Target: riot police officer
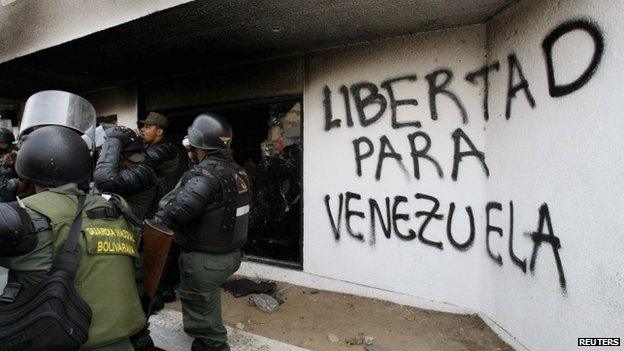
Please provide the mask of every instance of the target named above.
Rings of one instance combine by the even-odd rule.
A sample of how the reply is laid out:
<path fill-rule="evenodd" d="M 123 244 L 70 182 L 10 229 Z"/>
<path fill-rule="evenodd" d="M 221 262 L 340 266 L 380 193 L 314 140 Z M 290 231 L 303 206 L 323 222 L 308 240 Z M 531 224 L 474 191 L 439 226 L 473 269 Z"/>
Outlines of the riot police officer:
<path fill-rule="evenodd" d="M 179 295 L 181 300 L 185 332 L 194 338 L 192 350 L 229 350 L 226 330 L 222 323 L 220 293 L 220 285 L 239 268 L 241 257 L 240 249 L 246 241 L 247 235 L 250 192 L 250 185 L 247 173 L 233 161 L 233 153 L 230 147 L 232 139 L 232 128 L 225 119 L 215 114 L 202 114 L 196 118 L 188 131 L 189 149 L 189 158 L 198 162 L 194 167 L 185 173 L 177 187 L 162 199 L 155 219 L 173 229 L 175 233 L 174 241 L 182 250 L 179 261 L 180 277 Z"/>
<path fill-rule="evenodd" d="M 36 129 L 24 138 L 16 162 L 16 171 L 19 177 L 35 185 L 37 193 L 22 200 L 24 208 L 17 203 L 0 207 L 0 236 L 7 245 L 2 245 L 0 265 L 9 269 L 10 281 L 26 289 L 43 280 L 51 268 L 55 257 L 69 235 L 71 222 L 76 216 L 78 203 L 85 203 L 82 212 L 82 233 L 78 240 L 81 256 L 74 278 L 74 283 L 80 296 L 92 309 L 92 316 L 84 349 L 133 350 L 129 337 L 145 327 L 145 320 L 135 282 L 133 261 L 136 254 L 137 231 L 116 208 L 126 205 L 122 198 L 115 197 L 113 202 L 99 196 L 85 194 L 84 188 L 88 183 L 91 171 L 90 152 L 85 142 L 76 131 L 57 125 L 47 125 Z M 21 252 L 10 252 L 16 243 Z M 39 345 L 37 349 L 45 349 L 45 345 Z M 20 243 L 26 238 L 26 246 Z M 78 100 L 78 104 L 89 102 Z"/>
<path fill-rule="evenodd" d="M 84 349 L 133 350 L 129 337 L 146 328 L 145 316 L 142 310 L 134 274 L 134 259 L 137 255 L 138 229 L 124 214 L 129 212 L 126 202 L 119 196 L 105 197 L 85 194 L 91 173 L 91 149 L 93 145 L 95 125 L 95 111 L 88 101 L 77 95 L 61 91 L 42 91 L 31 96 L 26 103 L 20 131 L 21 147 L 14 166 L 19 177 L 35 186 L 37 193 L 23 199 L 18 203 L 11 203 L 1 207 L 0 224 L 0 266 L 8 267 L 10 281 L 26 290 L 43 280 L 50 270 L 60 248 L 69 236 L 69 227 L 76 215 L 77 203 L 83 203 L 81 234 L 78 239 L 81 256 L 74 278 L 74 283 L 80 296 L 92 309 L 92 317 Z M 47 345 L 37 345 L 42 350 Z"/>
<path fill-rule="evenodd" d="M 140 222 L 147 218 L 151 218 L 156 210 L 158 192 L 156 175 L 152 169 L 143 163 L 145 159 L 143 151 L 143 141 L 132 129 L 120 126 L 109 129 L 106 133 L 107 137 L 101 149 L 94 173 L 94 181 L 99 191 L 121 194 L 128 203 L 134 214 Z"/>

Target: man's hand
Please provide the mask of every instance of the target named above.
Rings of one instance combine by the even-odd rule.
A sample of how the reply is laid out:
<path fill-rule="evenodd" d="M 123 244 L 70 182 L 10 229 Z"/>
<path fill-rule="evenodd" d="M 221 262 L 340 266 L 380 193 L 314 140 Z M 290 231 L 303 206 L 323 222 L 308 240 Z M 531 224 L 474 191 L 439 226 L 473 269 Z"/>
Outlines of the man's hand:
<path fill-rule="evenodd" d="M 106 139 L 113 138 L 120 140 L 122 145 L 122 148 L 127 146 L 132 143 L 133 139 L 136 139 L 136 135 L 134 134 L 133 130 L 127 127 L 121 126 L 117 126 L 112 128 L 111 128 L 106 131 Z"/>
<path fill-rule="evenodd" d="M 123 141 L 123 139 L 128 138 L 132 131 L 131 129 L 121 126 L 117 126 L 106 130 L 106 137 L 109 138 L 115 138 L 119 139 Z"/>

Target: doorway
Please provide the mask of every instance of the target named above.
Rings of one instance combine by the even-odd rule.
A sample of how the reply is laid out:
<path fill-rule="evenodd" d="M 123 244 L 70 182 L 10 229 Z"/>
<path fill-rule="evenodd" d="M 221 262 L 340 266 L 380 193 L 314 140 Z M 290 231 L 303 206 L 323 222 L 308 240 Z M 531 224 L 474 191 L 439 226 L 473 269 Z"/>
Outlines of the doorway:
<path fill-rule="evenodd" d="M 188 108 L 175 111 L 161 111 L 170 118 L 169 136 L 181 140 L 195 117 L 202 112 L 215 112 L 226 118 L 232 126 L 234 132 L 231 147 L 234 151 L 234 160 L 248 171 L 252 185 L 252 197 L 250 209 L 250 224 L 247 243 L 242 249 L 250 260 L 289 268 L 302 269 L 302 254 L 303 232 L 302 217 L 303 165 L 302 161 L 303 133 L 302 97 L 298 95 L 240 102 L 230 104 Z"/>

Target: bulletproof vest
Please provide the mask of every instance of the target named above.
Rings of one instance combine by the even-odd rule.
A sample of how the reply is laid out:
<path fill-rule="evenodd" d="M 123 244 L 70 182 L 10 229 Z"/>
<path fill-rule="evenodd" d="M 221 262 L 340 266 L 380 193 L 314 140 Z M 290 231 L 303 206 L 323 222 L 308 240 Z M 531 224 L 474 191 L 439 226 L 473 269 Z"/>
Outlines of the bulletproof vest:
<path fill-rule="evenodd" d="M 193 171 L 188 171 L 194 176 L 210 174 L 218 179 L 221 186 L 221 201 L 205 209 L 200 219 L 196 221 L 181 235 L 176 234 L 174 241 L 185 250 L 206 252 L 219 254 L 232 252 L 239 249 L 246 243 L 248 230 L 250 195 L 250 185 L 249 178 L 245 170 L 232 161 L 213 159 L 206 159 L 196 166 Z"/>
<path fill-rule="evenodd" d="M 111 203 L 101 196 L 87 195 L 83 212 L 82 231 L 79 241 L 82 251 L 82 255 L 74 281 L 78 294 L 85 300 L 92 310 L 92 320 L 88 333 L 88 339 L 82 348 L 90 349 L 121 340 L 141 330 L 146 325 L 134 276 L 134 258 L 138 256 L 137 249 L 139 234 L 115 208 Z M 66 240 L 76 212 L 76 203 L 67 195 L 55 192 L 51 189 L 26 198 L 22 200 L 26 207 L 43 215 L 49 219 L 52 228 L 54 241 L 53 246 L 55 257 Z"/>

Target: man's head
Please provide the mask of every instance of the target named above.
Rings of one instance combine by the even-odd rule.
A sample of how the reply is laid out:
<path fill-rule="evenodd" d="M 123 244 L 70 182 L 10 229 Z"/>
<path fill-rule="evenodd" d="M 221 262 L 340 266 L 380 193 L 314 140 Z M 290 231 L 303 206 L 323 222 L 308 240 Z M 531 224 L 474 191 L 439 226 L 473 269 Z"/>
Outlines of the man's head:
<path fill-rule="evenodd" d="M 199 162 L 208 154 L 224 149 L 228 149 L 230 147 L 233 135 L 231 126 L 227 120 L 219 115 L 212 113 L 204 113 L 196 117 L 192 124 L 188 129 L 188 135 L 182 143 L 187 149 L 190 158 L 192 162 Z"/>
<path fill-rule="evenodd" d="M 233 135 L 231 126 L 227 120 L 219 115 L 212 113 L 204 113 L 197 116 L 188 130 L 189 143 L 196 148 L 210 151 L 213 150 L 226 149 L 230 147 Z"/>
<path fill-rule="evenodd" d="M 26 180 L 33 184 L 45 187 L 54 187 L 70 183 L 81 185 L 88 183 L 91 171 L 90 151 L 86 143 L 76 131 L 63 126 L 42 126 L 24 137 L 17 158 L 15 165 L 16 172 L 21 179 Z"/>
<path fill-rule="evenodd" d="M 153 145 L 163 140 L 165 135 L 165 131 L 169 124 L 168 119 L 164 115 L 154 112 L 150 112 L 146 119 L 138 122 L 141 127 L 140 131 L 145 143 L 149 145 Z"/>

